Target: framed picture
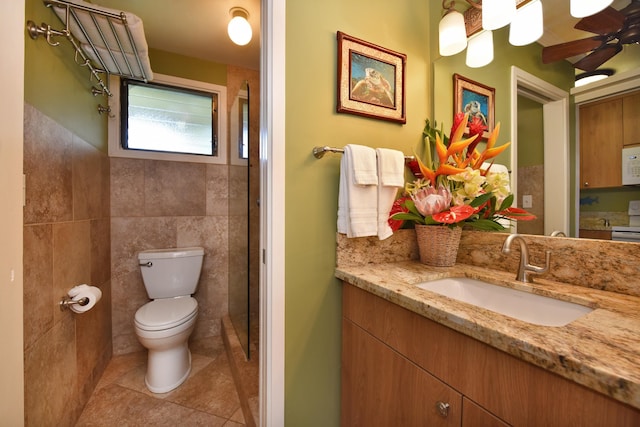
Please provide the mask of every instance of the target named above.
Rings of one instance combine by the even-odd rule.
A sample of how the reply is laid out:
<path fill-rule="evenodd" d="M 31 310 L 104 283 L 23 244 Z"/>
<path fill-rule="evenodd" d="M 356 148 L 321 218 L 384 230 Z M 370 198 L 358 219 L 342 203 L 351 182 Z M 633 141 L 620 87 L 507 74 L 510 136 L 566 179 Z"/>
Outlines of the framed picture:
<path fill-rule="evenodd" d="M 406 124 L 405 101 L 405 77 L 406 55 L 399 53 L 347 35 L 339 31 L 337 35 L 338 45 L 338 91 L 337 112 L 352 114 Z"/>
<path fill-rule="evenodd" d="M 454 84 L 454 114 L 460 112 L 469 113 L 469 122 L 475 117 L 479 117 L 487 127 L 487 131 L 484 132 L 483 138 L 488 138 L 489 133 L 494 129 L 495 121 L 495 89 L 466 78 L 458 74 L 453 74 Z"/>

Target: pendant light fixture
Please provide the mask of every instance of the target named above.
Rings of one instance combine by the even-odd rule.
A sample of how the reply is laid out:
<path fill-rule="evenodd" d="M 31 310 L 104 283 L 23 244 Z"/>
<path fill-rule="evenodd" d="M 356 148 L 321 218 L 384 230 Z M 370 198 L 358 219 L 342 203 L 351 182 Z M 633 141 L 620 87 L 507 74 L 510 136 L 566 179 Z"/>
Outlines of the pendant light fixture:
<path fill-rule="evenodd" d="M 243 46 L 249 43 L 252 37 L 252 28 L 248 21 L 249 13 L 244 9 L 239 7 L 235 7 L 229 10 L 232 18 L 229 22 L 228 27 L 228 35 L 233 42 L 238 45 Z"/>
<path fill-rule="evenodd" d="M 536 41 L 543 35 L 543 10 L 541 0 L 533 0 L 517 10 L 509 29 L 509 41 L 511 45 L 518 46 L 522 46 L 527 45 Z"/>
<path fill-rule="evenodd" d="M 489 30 L 484 30 L 469 38 L 467 51 L 466 54 L 466 66 L 473 68 L 479 68 L 489 64 L 494 59 L 493 38 L 493 33 Z"/>
<path fill-rule="evenodd" d="M 601 11 L 610 5 L 614 0 L 571 0 L 570 5 L 570 14 L 574 17 L 579 18 L 583 18 L 592 15 Z"/>
<path fill-rule="evenodd" d="M 516 11 L 516 0 L 482 0 L 482 28 L 485 30 L 495 30 L 503 27 L 507 25 L 512 21 Z"/>
<path fill-rule="evenodd" d="M 448 8 L 445 7 L 445 1 L 443 0 L 443 8 L 447 9 L 439 24 L 439 51 L 441 56 L 452 56 L 464 50 L 467 46 L 467 38 L 465 26 L 464 17 L 461 13 L 454 9 L 455 1 L 450 1 Z"/>

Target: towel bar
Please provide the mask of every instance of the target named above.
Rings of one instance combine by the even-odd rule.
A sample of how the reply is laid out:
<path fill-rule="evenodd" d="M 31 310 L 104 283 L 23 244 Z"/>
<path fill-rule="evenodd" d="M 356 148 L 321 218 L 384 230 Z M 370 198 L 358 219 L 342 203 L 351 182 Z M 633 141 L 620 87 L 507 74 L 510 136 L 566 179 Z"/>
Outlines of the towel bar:
<path fill-rule="evenodd" d="M 317 146 L 313 148 L 312 152 L 314 156 L 318 159 L 320 159 L 324 156 L 326 152 L 340 153 L 344 153 L 344 149 L 327 146 Z M 405 156 L 405 161 L 408 160 L 414 160 L 414 156 Z"/>

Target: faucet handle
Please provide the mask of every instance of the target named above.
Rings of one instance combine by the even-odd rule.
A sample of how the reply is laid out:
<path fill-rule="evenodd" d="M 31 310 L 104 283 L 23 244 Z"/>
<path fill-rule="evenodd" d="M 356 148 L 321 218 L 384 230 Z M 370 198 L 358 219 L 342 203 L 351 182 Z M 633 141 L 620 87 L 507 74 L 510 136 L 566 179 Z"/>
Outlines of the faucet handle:
<path fill-rule="evenodd" d="M 544 267 L 537 266 L 529 264 L 526 264 L 525 268 L 525 272 L 536 274 L 542 274 L 548 272 L 550 267 L 550 263 L 551 251 L 546 249 L 545 254 L 545 263 Z M 527 281 L 529 280 L 524 280 Z"/>

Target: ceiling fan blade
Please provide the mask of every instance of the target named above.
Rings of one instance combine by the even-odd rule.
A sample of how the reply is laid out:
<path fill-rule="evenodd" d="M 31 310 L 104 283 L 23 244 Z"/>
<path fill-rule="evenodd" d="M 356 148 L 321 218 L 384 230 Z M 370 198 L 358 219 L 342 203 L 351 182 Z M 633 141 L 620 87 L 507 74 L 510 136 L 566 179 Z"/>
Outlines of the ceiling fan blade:
<path fill-rule="evenodd" d="M 621 44 L 617 43 L 613 44 L 608 44 L 598 49 L 575 63 L 573 67 L 586 71 L 593 71 L 610 59 L 622 50 Z"/>
<path fill-rule="evenodd" d="M 574 56 L 585 53 L 598 48 L 603 44 L 602 38 L 597 36 L 568 42 L 542 48 L 542 62 L 545 64 L 568 58 Z"/>
<path fill-rule="evenodd" d="M 575 29 L 603 35 L 606 34 L 614 33 L 622 29 L 626 18 L 624 14 L 611 7 L 607 7 L 602 11 L 590 16 L 581 19 L 574 27 Z"/>

